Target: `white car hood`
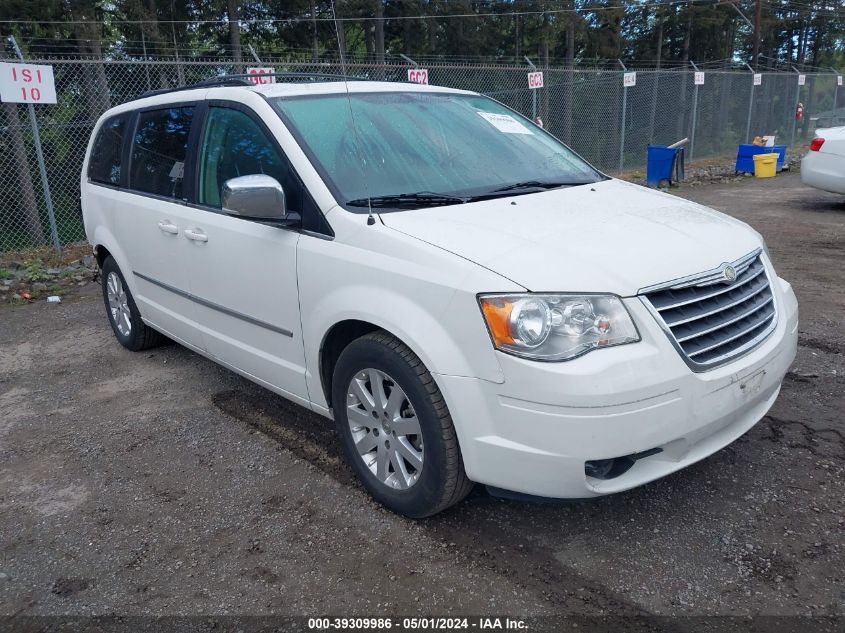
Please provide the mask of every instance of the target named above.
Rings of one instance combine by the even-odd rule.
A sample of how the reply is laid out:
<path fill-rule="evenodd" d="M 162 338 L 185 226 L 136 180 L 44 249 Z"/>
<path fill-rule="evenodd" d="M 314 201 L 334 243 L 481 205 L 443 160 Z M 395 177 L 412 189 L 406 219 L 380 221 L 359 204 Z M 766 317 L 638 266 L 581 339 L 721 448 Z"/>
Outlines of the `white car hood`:
<path fill-rule="evenodd" d="M 446 250 L 490 269 L 532 291 L 603 292 L 632 296 L 644 287 L 709 270 L 739 258 L 762 246 L 758 233 L 743 223 L 696 203 L 625 182 L 612 179 L 598 183 L 466 204 L 384 213 L 380 217 L 386 226 Z"/>

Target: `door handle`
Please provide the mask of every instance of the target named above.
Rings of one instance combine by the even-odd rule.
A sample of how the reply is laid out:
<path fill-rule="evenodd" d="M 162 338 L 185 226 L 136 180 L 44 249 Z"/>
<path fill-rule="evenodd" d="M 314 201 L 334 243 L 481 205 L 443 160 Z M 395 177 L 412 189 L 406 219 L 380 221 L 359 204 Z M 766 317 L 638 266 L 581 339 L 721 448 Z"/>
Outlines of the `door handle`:
<path fill-rule="evenodd" d="M 158 226 L 162 232 L 173 234 L 178 234 L 178 227 L 169 220 L 165 220 L 158 223 Z"/>
<path fill-rule="evenodd" d="M 195 241 L 203 242 L 207 242 L 208 238 L 206 234 L 199 229 L 185 229 L 183 232 L 186 238 Z"/>

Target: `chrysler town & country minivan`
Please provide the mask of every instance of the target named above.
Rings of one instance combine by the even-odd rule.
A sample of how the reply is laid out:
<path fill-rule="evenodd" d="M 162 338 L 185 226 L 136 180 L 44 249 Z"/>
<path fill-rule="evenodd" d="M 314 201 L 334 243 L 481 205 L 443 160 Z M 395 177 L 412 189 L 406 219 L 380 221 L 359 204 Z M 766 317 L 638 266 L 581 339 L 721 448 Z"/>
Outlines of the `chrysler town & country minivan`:
<path fill-rule="evenodd" d="M 797 347 L 797 303 L 791 285 L 776 275 L 761 236 L 746 224 L 692 202 L 607 177 L 531 121 L 489 98 L 461 90 L 393 83 L 327 80 L 252 86 L 232 78 L 141 98 L 106 111 L 93 131 L 82 173 L 82 205 L 86 232 L 101 267 L 105 308 L 117 341 L 130 350 L 147 349 L 167 337 L 334 421 L 349 464 L 371 494 L 390 509 L 414 518 L 434 514 L 463 499 L 476 481 L 498 493 L 548 498 L 584 498 L 622 491 L 672 473 L 714 453 L 748 431 L 772 406 Z"/>

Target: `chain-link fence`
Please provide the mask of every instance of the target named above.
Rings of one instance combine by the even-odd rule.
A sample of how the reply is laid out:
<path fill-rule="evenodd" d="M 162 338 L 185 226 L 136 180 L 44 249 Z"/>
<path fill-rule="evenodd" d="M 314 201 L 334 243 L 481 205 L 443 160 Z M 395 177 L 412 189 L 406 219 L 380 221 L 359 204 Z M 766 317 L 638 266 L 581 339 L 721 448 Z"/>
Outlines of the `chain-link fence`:
<path fill-rule="evenodd" d="M 667 144 L 689 136 L 688 160 L 735 153 L 738 143 L 748 142 L 754 135 L 775 134 L 780 144 L 802 145 L 812 133 L 811 115 L 835 109 L 845 98 L 834 74 L 805 74 L 802 86 L 796 73 L 762 73 L 760 85 L 755 85 L 751 71 L 707 71 L 702 85 L 696 83 L 693 69 L 637 70 L 635 85 L 623 88 L 623 70 L 588 68 L 544 68 L 544 88 L 529 90 L 525 66 L 427 63 L 430 84 L 473 90 L 491 96 L 529 117 L 540 116 L 546 128 L 598 167 L 612 174 L 624 169 L 644 168 L 648 143 Z M 55 213 L 55 228 L 62 245 L 84 240 L 79 203 L 80 171 L 90 133 L 99 115 L 110 106 L 135 98 L 147 91 L 184 85 L 231 73 L 243 72 L 245 68 L 226 61 L 158 61 L 28 60 L 54 65 L 58 104 L 36 106 L 36 116 Z M 0 109 L 0 253 L 51 243 L 52 227 L 37 164 L 33 133 L 26 106 L 6 103 Z M 347 64 L 346 74 L 392 81 L 407 81 L 408 64 Z M 341 73 L 339 63 L 294 63 L 277 59 L 263 59 L 261 66 L 273 66 L 277 72 Z M 796 123 L 795 110 L 799 100 L 805 107 L 805 120 Z"/>

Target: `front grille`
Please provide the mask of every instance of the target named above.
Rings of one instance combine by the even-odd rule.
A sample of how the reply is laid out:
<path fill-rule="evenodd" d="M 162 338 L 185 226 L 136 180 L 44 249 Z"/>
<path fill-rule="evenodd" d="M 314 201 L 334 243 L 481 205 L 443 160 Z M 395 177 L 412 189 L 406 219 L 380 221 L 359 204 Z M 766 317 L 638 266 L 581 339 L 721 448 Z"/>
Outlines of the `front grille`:
<path fill-rule="evenodd" d="M 758 250 L 730 264 L 736 272 L 735 281 L 727 282 L 725 272 L 729 265 L 725 264 L 713 270 L 680 280 L 645 289 L 640 294 L 662 322 L 676 345 L 692 369 L 701 370 L 717 366 L 751 350 L 763 341 L 776 326 L 776 308 L 767 273 Z"/>

